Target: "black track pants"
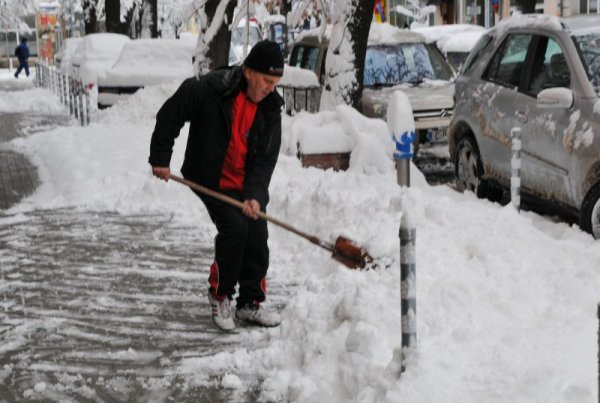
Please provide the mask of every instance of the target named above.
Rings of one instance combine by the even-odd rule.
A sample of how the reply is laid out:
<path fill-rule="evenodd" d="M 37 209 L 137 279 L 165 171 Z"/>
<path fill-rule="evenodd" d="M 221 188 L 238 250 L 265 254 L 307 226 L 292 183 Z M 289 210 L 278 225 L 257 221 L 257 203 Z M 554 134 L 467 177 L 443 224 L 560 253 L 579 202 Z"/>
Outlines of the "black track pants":
<path fill-rule="evenodd" d="M 215 241 L 215 260 L 211 268 L 209 279 L 209 291 L 221 295 L 226 295 L 230 297 L 235 293 L 235 287 L 239 282 L 239 293 L 236 306 L 240 307 L 252 302 L 264 302 L 266 295 L 266 277 L 269 261 L 269 250 L 267 244 L 268 235 L 267 222 L 262 219 L 254 220 L 244 215 L 240 209 L 229 205 L 207 196 L 199 195 L 206 207 L 212 220 L 215 224 L 218 232 Z M 241 201 L 239 195 L 235 192 L 224 192 L 229 196 Z"/>

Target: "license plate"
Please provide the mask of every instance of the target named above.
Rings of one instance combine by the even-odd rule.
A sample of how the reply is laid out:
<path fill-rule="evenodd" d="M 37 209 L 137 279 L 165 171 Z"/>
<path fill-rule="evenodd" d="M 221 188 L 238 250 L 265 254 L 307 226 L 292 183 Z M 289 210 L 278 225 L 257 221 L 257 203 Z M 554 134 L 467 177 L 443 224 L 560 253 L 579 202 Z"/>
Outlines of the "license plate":
<path fill-rule="evenodd" d="M 428 142 L 435 143 L 447 142 L 447 135 L 445 130 L 428 130 L 427 135 Z"/>

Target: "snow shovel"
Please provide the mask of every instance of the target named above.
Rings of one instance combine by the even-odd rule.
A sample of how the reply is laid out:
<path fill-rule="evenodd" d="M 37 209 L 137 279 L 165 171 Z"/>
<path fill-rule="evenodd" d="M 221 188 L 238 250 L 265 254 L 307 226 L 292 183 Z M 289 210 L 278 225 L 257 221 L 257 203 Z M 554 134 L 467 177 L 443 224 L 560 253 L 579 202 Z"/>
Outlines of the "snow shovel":
<path fill-rule="evenodd" d="M 302 237 L 316 245 L 325 249 L 332 253 L 332 258 L 352 269 L 365 268 L 373 262 L 373 259 L 363 247 L 359 246 L 352 241 L 340 235 L 334 244 L 324 241 L 314 236 L 303 232 L 273 217 L 269 216 L 261 211 L 257 215 L 263 219 L 296 234 Z M 170 174 L 170 178 L 199 192 L 241 209 L 243 208 L 243 203 L 237 200 L 225 195 L 183 178 Z"/>

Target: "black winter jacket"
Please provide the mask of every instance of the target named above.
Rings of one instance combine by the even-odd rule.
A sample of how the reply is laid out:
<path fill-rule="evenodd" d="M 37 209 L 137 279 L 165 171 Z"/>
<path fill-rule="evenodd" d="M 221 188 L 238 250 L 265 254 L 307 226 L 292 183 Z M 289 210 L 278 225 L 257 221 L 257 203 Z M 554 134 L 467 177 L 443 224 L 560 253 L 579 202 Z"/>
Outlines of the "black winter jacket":
<path fill-rule="evenodd" d="M 153 166 L 169 167 L 174 142 L 185 122 L 190 121 L 189 134 L 184 161 L 181 171 L 185 178 L 199 183 L 217 191 L 223 164 L 231 135 L 231 125 L 233 101 L 241 89 L 245 89 L 247 85 L 240 66 L 216 70 L 203 76 L 190 78 L 184 81 L 175 93 L 163 105 L 157 115 L 155 128 L 151 139 L 149 163 Z M 283 101 L 275 90 L 260 102 L 248 138 L 248 150 L 246 160 L 246 171 L 242 199 L 256 199 L 263 209 L 269 201 L 268 188 L 279 153 L 281 141 L 281 108 Z"/>

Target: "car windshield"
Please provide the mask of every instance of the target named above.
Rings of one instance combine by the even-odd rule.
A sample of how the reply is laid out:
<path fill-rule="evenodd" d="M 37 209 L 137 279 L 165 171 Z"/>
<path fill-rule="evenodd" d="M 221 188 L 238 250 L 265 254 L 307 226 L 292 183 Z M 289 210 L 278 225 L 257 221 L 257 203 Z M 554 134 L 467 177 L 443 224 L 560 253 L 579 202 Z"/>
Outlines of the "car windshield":
<path fill-rule="evenodd" d="M 454 76 L 451 68 L 437 49 L 423 43 L 411 43 L 407 44 L 381 45 L 368 47 L 366 55 L 363 86 L 391 86 L 403 83 L 420 84 L 424 79 L 439 80 L 449 80 Z"/>
<path fill-rule="evenodd" d="M 574 39 L 579 48 L 583 61 L 583 63 L 587 70 L 591 82 L 595 89 L 597 94 L 600 96 L 600 33 L 590 33 L 588 34 L 575 36 Z"/>

